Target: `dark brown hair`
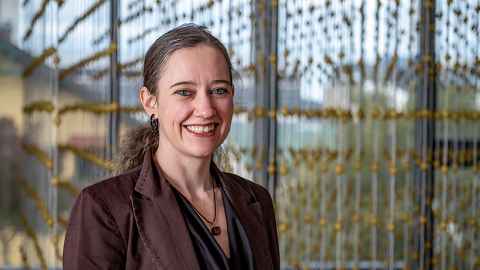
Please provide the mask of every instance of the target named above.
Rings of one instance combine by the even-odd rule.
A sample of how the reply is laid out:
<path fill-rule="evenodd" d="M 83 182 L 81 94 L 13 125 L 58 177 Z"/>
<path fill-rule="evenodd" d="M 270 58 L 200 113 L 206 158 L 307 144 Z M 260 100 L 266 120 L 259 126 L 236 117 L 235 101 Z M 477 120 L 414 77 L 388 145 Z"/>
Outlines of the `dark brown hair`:
<path fill-rule="evenodd" d="M 232 71 L 232 67 L 228 52 L 224 45 L 208 31 L 206 27 L 193 24 L 184 24 L 169 31 L 158 38 L 150 47 L 145 55 L 143 71 L 143 84 L 151 94 L 156 95 L 157 91 L 156 86 L 165 65 L 171 55 L 176 51 L 183 48 L 189 48 L 204 44 L 217 49 L 224 55 L 227 64 L 230 80 L 233 85 Z M 153 132 L 149 125 L 145 125 L 135 128 L 127 133 L 121 144 L 120 151 L 117 161 L 117 171 L 122 172 L 131 169 L 140 165 L 143 161 L 144 154 L 148 151 L 155 151 L 158 147 L 158 132 Z"/>

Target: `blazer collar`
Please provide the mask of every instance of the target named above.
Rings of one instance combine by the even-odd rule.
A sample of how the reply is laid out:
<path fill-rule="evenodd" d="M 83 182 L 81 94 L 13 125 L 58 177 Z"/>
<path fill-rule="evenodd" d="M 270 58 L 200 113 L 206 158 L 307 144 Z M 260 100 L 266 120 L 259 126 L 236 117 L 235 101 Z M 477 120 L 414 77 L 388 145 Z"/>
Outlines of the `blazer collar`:
<path fill-rule="evenodd" d="M 212 173 L 215 173 L 220 179 L 220 183 L 225 191 L 228 200 L 230 200 L 235 211 L 246 232 L 255 262 L 255 269 L 274 269 L 272 256 L 268 246 L 270 242 L 268 238 L 268 233 L 260 201 L 258 201 L 251 187 L 252 184 L 248 183 L 248 180 L 238 179 L 239 178 L 232 175 L 221 172 L 212 161 Z"/>
<path fill-rule="evenodd" d="M 158 269 L 172 269 L 199 270 L 199 266 L 190 236 L 173 191 L 164 176 L 161 169 L 157 167 L 149 150 L 145 155 L 143 164 L 131 198 L 134 216 L 140 235 L 146 246 L 153 256 Z M 220 183 L 232 205 L 245 230 L 250 241 L 250 245 L 257 269 L 273 269 L 273 265 L 269 255 L 267 231 L 260 203 L 256 198 L 252 190 L 241 184 L 230 175 L 222 173 L 212 161 L 211 171 L 219 177 Z"/>

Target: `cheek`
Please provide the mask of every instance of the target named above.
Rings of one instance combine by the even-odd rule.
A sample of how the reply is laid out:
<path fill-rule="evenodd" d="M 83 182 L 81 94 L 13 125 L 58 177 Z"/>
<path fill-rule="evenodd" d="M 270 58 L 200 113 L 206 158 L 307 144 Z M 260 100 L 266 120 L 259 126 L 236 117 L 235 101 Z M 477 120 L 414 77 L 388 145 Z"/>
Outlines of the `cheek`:
<path fill-rule="evenodd" d="M 189 106 L 182 105 L 184 106 L 178 106 L 177 110 L 171 110 L 172 118 L 173 120 L 174 118 L 174 125 L 180 125 L 189 118 L 192 113 L 192 109 L 189 108 Z"/>
<path fill-rule="evenodd" d="M 233 100 L 231 99 L 227 100 L 223 100 L 217 104 L 218 113 L 220 114 L 224 121 L 228 122 L 232 122 L 231 121 L 233 114 Z"/>
<path fill-rule="evenodd" d="M 190 106 L 185 106 L 185 104 L 178 104 L 170 103 L 169 106 L 164 106 L 162 112 L 161 110 L 162 125 L 167 129 L 171 131 L 174 129 L 172 128 L 178 128 L 178 125 L 182 124 L 190 115 L 192 110 L 188 107 Z"/>

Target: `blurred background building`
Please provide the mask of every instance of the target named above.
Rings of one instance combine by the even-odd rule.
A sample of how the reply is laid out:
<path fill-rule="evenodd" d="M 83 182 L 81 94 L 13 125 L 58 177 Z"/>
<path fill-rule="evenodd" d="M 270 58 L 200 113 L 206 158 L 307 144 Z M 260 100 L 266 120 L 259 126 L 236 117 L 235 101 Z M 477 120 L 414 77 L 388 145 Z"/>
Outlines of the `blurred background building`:
<path fill-rule="evenodd" d="M 480 173 L 478 144 L 480 123 L 480 2 L 476 0 L 201 0 L 20 0 L 0 0 L 0 263 L 0 269 L 61 269 L 62 247 L 71 206 L 80 189 L 113 174 L 115 156 L 125 131 L 148 120 L 137 102 L 137 92 L 141 84 L 143 56 L 150 44 L 163 33 L 180 24 L 191 22 L 207 26 L 228 48 L 235 70 L 235 114 L 230 136 L 223 146 L 229 157 L 222 167 L 266 186 L 274 197 L 279 231 L 282 269 L 480 269 Z"/>

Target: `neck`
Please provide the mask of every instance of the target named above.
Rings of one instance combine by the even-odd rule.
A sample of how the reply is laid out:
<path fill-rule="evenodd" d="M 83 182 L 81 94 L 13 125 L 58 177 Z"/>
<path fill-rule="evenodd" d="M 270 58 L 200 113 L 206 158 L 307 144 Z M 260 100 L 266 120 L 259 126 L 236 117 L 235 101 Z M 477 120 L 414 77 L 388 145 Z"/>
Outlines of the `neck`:
<path fill-rule="evenodd" d="M 184 195 L 190 198 L 201 197 L 208 191 L 210 191 L 212 187 L 212 180 L 210 172 L 211 156 L 203 158 L 187 157 L 176 154 L 176 155 L 167 154 L 170 152 L 159 147 L 155 153 L 154 161 L 160 166 L 168 181 Z"/>

